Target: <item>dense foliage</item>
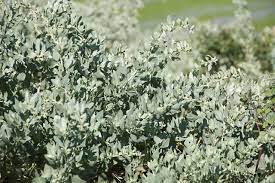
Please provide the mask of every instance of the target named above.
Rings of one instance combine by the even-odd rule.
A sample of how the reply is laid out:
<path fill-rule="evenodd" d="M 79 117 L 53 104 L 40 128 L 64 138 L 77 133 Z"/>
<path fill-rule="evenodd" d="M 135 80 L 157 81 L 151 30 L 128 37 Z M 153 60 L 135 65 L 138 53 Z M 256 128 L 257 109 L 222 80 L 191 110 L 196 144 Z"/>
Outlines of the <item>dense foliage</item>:
<path fill-rule="evenodd" d="M 219 37 L 224 34 L 222 29 L 209 40 L 218 43 L 209 43 L 203 38 L 200 45 L 192 41 L 193 37 L 188 38 L 193 45 L 192 51 L 186 40 L 176 38 L 180 33 L 187 37 L 195 30 L 186 20 L 169 20 L 149 37 L 140 38 L 145 42 L 131 41 L 131 36 L 135 35 L 137 10 L 129 11 L 132 1 L 109 1 L 96 1 L 94 10 L 89 15 L 76 4 L 65 0 L 50 1 L 46 4 L 16 1 L 3 1 L 0 13 L 0 171 L 0 182 L 151 182 L 273 182 L 275 169 L 274 150 L 275 146 L 274 109 L 274 82 L 261 71 L 271 71 L 270 65 L 275 63 L 269 59 L 269 51 L 274 49 L 274 35 L 260 43 L 269 45 L 270 50 L 262 49 L 254 55 L 264 63 L 256 78 L 236 64 L 239 60 L 257 67 L 257 59 L 247 56 L 239 56 L 229 59 L 230 65 L 225 62 L 235 51 L 211 52 L 213 45 L 225 50 L 231 45 L 219 43 L 232 38 L 233 44 L 242 47 L 236 50 L 254 54 L 254 48 L 234 42 L 230 29 L 227 37 Z M 168 68 L 172 63 L 183 64 L 191 59 L 196 60 L 189 72 L 176 74 Z M 197 58 L 202 57 L 209 51 L 211 55 L 201 61 Z M 205 34 L 198 31 L 194 37 Z M 135 8 L 142 6 L 134 1 Z M 219 56 L 219 60 L 211 56 Z M 106 24 L 100 25 L 101 20 Z M 196 49 L 199 54 L 194 55 Z"/>

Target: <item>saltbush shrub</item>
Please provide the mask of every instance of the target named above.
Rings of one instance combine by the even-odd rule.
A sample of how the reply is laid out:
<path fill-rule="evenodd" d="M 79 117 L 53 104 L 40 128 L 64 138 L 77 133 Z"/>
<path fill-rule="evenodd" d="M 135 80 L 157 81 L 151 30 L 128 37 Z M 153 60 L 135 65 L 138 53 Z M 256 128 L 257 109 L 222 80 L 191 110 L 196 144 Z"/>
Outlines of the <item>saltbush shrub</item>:
<path fill-rule="evenodd" d="M 218 25 L 207 23 L 202 24 L 198 23 L 196 27 L 197 31 L 191 39 L 192 44 L 198 49 L 194 50 L 196 56 L 203 58 L 208 55 L 216 56 L 219 61 L 214 68 L 218 68 L 222 67 L 229 68 L 232 66 L 240 68 L 245 72 L 256 75 L 260 75 L 264 72 L 274 72 L 275 66 L 275 59 L 274 55 L 275 47 L 275 32 L 271 28 L 267 27 L 262 30 L 257 31 L 253 25 L 252 17 L 247 8 L 247 3 L 240 1 L 236 1 L 237 9 L 235 12 L 235 18 L 232 24 Z"/>
<path fill-rule="evenodd" d="M 135 51 L 128 52 L 128 48 L 106 44 L 101 32 L 94 31 L 82 18 L 74 13 L 71 2 L 64 0 L 55 0 L 42 7 L 25 1 L 5 1 L 1 6 L 0 21 L 0 173 L 2 182 L 214 182 L 272 182 L 274 178 L 274 151 L 275 131 L 273 123 L 268 123 L 264 126 L 259 114 L 263 114 L 267 109 L 265 92 L 272 85 L 265 77 L 251 80 L 248 74 L 237 68 L 221 69 L 212 72 L 216 59 L 211 59 L 197 65 L 187 74 L 182 74 L 171 77 L 166 65 L 176 62 L 183 62 L 181 54 L 190 52 L 190 46 L 185 42 L 174 39 L 172 34 L 179 31 L 189 33 L 192 29 L 187 20 L 173 20 L 161 25 L 157 31 L 142 44 L 136 47 Z M 112 38 L 112 34 L 105 37 Z"/>

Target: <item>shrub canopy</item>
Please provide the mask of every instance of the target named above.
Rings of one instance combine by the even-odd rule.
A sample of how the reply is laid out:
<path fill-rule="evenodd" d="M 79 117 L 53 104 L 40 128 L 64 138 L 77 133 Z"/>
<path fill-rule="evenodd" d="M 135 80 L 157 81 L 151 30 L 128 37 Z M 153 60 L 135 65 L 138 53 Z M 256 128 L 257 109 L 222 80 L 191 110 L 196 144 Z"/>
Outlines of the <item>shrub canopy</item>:
<path fill-rule="evenodd" d="M 168 65 L 175 62 L 185 63 L 183 54 L 192 57 L 187 41 L 175 39 L 173 35 L 181 31 L 188 35 L 193 31 L 193 27 L 185 20 L 170 20 L 149 37 L 144 38 L 144 43 L 136 44 L 134 50 L 129 51 L 126 39 L 113 40 L 120 31 L 113 34 L 109 31 L 103 31 L 90 29 L 97 26 L 84 21 L 82 17 L 75 14 L 71 2 L 63 0 L 49 1 L 47 5 L 41 6 L 24 1 L 6 1 L 1 5 L 0 22 L 0 167 L 0 181 L 15 182 L 106 182 L 110 181 L 125 182 L 238 182 L 272 181 L 274 177 L 274 147 L 275 133 L 274 124 L 270 118 L 271 103 L 274 92 L 268 79 L 262 77 L 256 80 L 240 69 L 232 67 L 213 70 L 216 60 L 212 58 L 196 64 L 189 73 L 176 75 L 169 70 Z M 115 44 L 116 40 L 123 44 Z"/>

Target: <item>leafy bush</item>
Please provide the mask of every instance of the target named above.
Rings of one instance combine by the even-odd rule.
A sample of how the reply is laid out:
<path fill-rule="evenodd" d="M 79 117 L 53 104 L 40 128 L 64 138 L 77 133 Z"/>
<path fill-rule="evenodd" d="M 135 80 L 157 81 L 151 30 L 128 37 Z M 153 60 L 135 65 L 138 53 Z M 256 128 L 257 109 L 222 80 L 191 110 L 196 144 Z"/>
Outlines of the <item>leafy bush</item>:
<path fill-rule="evenodd" d="M 263 72 L 274 72 L 275 66 L 275 59 L 274 55 L 275 47 L 275 31 L 268 27 L 261 31 L 256 31 L 253 25 L 252 19 L 244 1 L 236 1 L 238 8 L 235 13 L 236 17 L 232 25 L 224 25 L 226 26 L 209 24 L 198 24 L 196 32 L 192 39 L 193 44 L 198 49 L 194 50 L 196 56 L 204 58 L 207 55 L 211 55 L 217 57 L 219 61 L 216 66 L 217 69 L 221 67 L 230 68 L 231 66 L 238 67 L 251 74 L 260 74 Z"/>
<path fill-rule="evenodd" d="M 142 0 L 103 0 L 105 1 L 99 0 L 93 0 L 92 3 L 88 0 L 83 0 L 80 2 L 77 1 L 73 3 L 74 10 L 80 15 L 84 17 L 85 21 L 88 26 L 96 31 L 103 37 L 104 37 L 104 41 L 105 45 L 109 48 L 113 47 L 112 45 L 117 42 L 121 44 L 125 42 L 129 43 L 133 41 L 137 38 L 140 33 L 139 29 L 137 15 L 138 17 L 138 9 L 143 6 Z"/>
<path fill-rule="evenodd" d="M 41 7 L 22 1 L 7 1 L 1 6 L 0 21 L 0 92 L 0 158 L 1 182 L 106 182 L 110 181 L 125 182 L 251 182 L 260 181 L 271 182 L 274 177 L 274 146 L 275 136 L 274 124 L 267 124 L 264 129 L 257 113 L 266 106 L 264 91 L 270 86 L 268 79 L 253 80 L 239 69 L 231 68 L 227 70 L 222 69 L 211 73 L 214 61 L 205 62 L 195 68 L 188 74 L 171 77 L 166 65 L 182 60 L 181 54 L 191 50 L 186 42 L 174 39 L 172 35 L 179 31 L 191 32 L 192 28 L 186 20 L 170 21 L 160 26 L 159 30 L 150 37 L 133 52 L 128 52 L 128 48 L 111 46 L 102 40 L 102 32 L 96 33 L 78 16 L 73 13 L 72 4 L 66 0 L 51 1 L 46 5 Z"/>

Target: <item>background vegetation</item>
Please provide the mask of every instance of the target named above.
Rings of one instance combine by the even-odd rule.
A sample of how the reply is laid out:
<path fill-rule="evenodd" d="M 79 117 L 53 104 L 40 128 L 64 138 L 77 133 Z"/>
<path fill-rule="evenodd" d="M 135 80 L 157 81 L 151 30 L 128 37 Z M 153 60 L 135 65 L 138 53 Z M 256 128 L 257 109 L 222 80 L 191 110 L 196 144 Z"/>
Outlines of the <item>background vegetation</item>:
<path fill-rule="evenodd" d="M 216 23 L 223 24 L 227 23 L 233 20 L 233 16 L 234 7 L 231 0 L 182 0 L 148 0 L 140 11 L 140 16 L 139 18 L 142 24 L 145 29 L 154 26 L 160 22 L 166 19 L 166 15 L 171 15 L 179 17 L 193 17 L 197 18 L 202 21 L 211 21 Z M 255 26 L 259 30 L 266 26 L 273 26 L 275 23 L 274 15 L 275 16 L 275 0 L 266 0 L 262 1 L 254 0 L 248 0 L 248 6 L 253 16 Z"/>

